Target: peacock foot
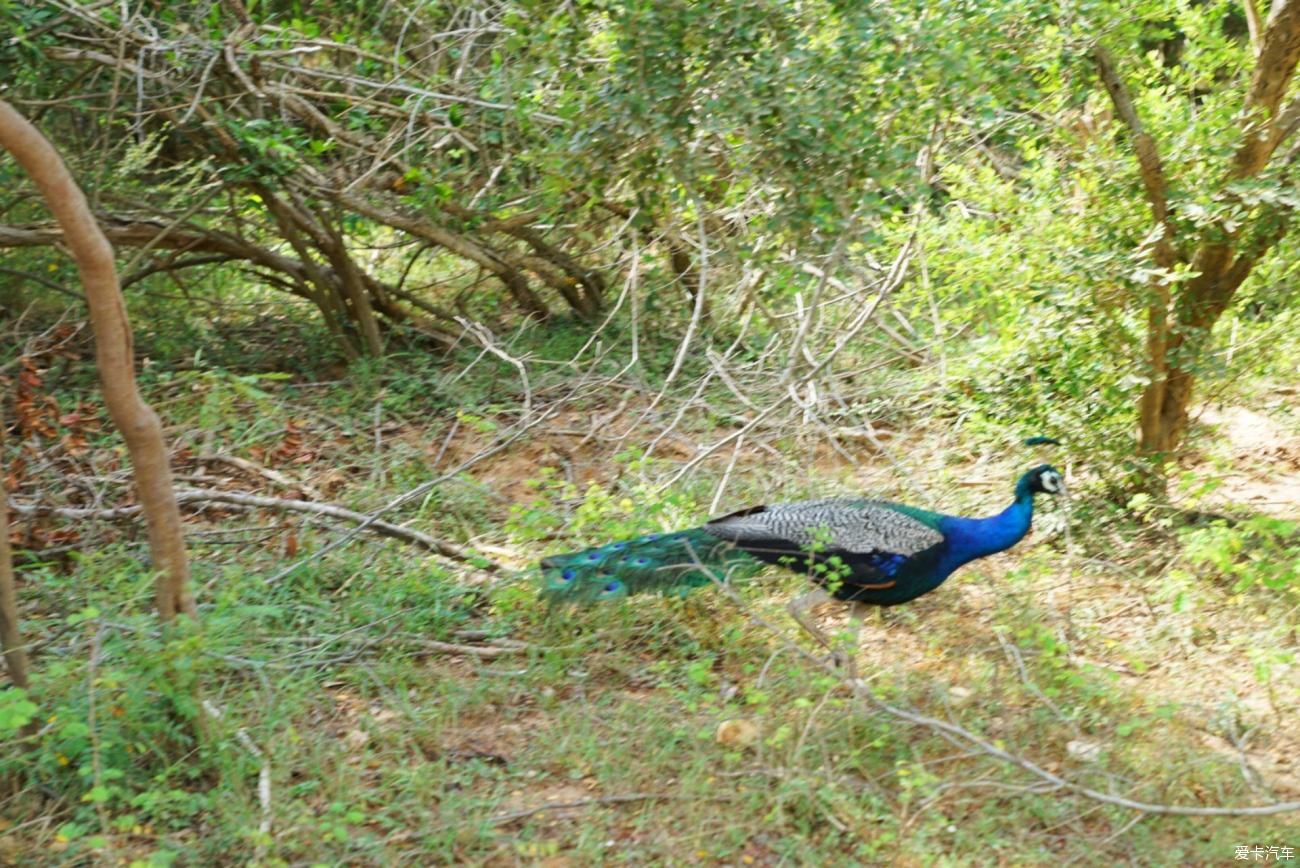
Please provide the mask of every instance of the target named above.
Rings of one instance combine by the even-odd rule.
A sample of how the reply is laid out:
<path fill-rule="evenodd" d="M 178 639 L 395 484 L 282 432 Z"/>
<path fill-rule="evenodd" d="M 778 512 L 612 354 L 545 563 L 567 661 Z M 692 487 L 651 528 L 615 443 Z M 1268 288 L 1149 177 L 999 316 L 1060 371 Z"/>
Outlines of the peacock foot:
<path fill-rule="evenodd" d="M 858 676 L 855 655 L 845 649 L 840 649 L 831 652 L 825 659 L 826 663 L 830 664 L 836 671 L 845 675 L 850 680 L 857 680 Z"/>

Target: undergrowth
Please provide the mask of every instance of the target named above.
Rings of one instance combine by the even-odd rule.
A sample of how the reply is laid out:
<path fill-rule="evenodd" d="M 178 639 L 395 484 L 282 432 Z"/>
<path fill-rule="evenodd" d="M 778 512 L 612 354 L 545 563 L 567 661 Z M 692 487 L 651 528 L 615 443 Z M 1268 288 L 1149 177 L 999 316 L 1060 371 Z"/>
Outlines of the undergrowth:
<path fill-rule="evenodd" d="M 201 623 L 161 630 L 150 612 L 151 579 L 133 534 L 87 523 L 71 553 L 33 546 L 21 553 L 23 612 L 38 675 L 30 695 L 0 691 L 1 860 L 55 864 L 761 864 L 1206 864 L 1232 858 L 1235 846 L 1300 844 L 1284 818 L 1163 818 L 1101 803 L 1051 785 L 853 696 L 815 660 L 824 652 L 791 630 L 782 605 L 801 583 L 772 571 L 738 589 L 740 607 L 720 591 L 577 610 L 544 610 L 529 574 L 489 576 L 374 536 L 323 552 L 337 532 L 298 518 L 218 513 L 189 523 Z M 1259 757 L 1285 755 L 1293 743 L 1285 722 L 1296 713 L 1294 627 L 1276 613 L 1294 608 L 1296 524 L 1263 516 L 1184 525 L 1150 505 L 1101 500 L 1084 487 L 1075 494 L 1072 544 L 1057 531 L 960 573 L 940 590 L 868 624 L 859 663 L 877 700 L 959 725 L 1082 786 L 1140 801 L 1184 805 L 1261 803 L 1286 796 Z M 471 460 L 511 426 L 521 387 L 510 366 L 482 358 L 474 370 L 404 358 L 357 367 L 349 380 L 330 383 L 212 367 L 151 372 L 144 381 L 190 451 L 226 452 L 263 463 L 357 509 L 375 508 L 408 488 L 452 472 L 424 499 L 385 516 L 522 567 L 546 553 L 699 522 L 714 503 L 736 505 L 863 488 L 972 515 L 1000 506 L 1025 455 L 996 455 L 996 413 L 966 419 L 970 437 L 927 448 L 923 424 L 896 404 L 894 454 L 919 473 L 905 479 L 884 455 L 852 465 L 790 431 L 772 452 L 817 458 L 800 476 L 762 451 L 746 451 L 730 476 L 726 454 L 668 486 L 679 465 L 668 446 L 583 440 L 587 419 L 615 405 L 617 390 L 574 397 L 565 432 L 531 431 L 498 459 Z M 117 473 L 112 434 L 102 427 L 59 460 L 68 478 Z M 565 379 L 542 374 L 529 386 L 548 397 Z M 109 502 L 122 495 L 122 474 L 98 483 Z M 696 419 L 680 429 L 692 436 L 719 433 Z M 240 489 L 270 484 L 244 476 L 226 482 Z M 984 485 L 965 486 L 975 456 Z"/>

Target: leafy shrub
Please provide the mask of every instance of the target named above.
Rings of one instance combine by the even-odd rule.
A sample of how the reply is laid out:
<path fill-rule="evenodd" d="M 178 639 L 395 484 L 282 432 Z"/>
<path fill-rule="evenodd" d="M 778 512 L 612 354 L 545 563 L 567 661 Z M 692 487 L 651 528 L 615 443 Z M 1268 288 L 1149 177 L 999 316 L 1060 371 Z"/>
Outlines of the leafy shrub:
<path fill-rule="evenodd" d="M 1300 590 L 1300 523 L 1266 516 L 1255 516 L 1239 523 L 1216 522 L 1210 526 L 1187 531 L 1183 539 L 1187 558 L 1198 571 L 1233 580 L 1233 591 L 1239 592 L 1258 584 L 1273 591 Z"/>

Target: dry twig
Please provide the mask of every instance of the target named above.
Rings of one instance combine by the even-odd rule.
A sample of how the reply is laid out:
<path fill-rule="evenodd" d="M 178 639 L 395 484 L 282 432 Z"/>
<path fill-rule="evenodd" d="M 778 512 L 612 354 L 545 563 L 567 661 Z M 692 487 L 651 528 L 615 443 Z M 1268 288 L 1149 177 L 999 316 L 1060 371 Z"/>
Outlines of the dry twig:
<path fill-rule="evenodd" d="M 245 728 L 239 726 L 235 733 L 237 740 L 250 754 L 260 762 L 258 782 L 258 793 L 261 812 L 259 832 L 266 837 L 271 832 L 274 813 L 273 809 L 271 771 L 270 759 L 252 739 Z M 208 699 L 201 702 L 205 712 L 214 720 L 222 720 L 223 711 Z"/>

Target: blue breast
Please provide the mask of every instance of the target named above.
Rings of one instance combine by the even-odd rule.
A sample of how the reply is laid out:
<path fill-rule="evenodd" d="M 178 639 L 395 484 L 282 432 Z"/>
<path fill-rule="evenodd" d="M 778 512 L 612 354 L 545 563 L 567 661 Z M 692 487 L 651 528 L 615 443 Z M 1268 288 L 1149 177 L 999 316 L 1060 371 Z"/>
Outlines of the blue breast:
<path fill-rule="evenodd" d="M 1032 517 L 1032 500 L 1017 501 L 997 516 L 981 519 L 946 516 L 939 521 L 938 528 L 945 540 L 932 551 L 907 558 L 896 555 L 876 555 L 880 570 L 897 581 L 893 587 L 860 591 L 849 595 L 836 594 L 843 599 L 855 598 L 865 602 L 888 606 L 907 602 L 937 588 L 957 569 L 971 561 L 1010 548 L 1028 533 Z"/>
<path fill-rule="evenodd" d="M 964 564 L 981 557 L 1005 550 L 1019 542 L 1028 533 L 1032 518 L 1032 497 L 1019 498 L 1002 512 L 992 517 L 977 519 L 946 515 L 939 523 L 939 529 L 945 535 L 944 552 L 940 562 L 949 573 Z"/>

